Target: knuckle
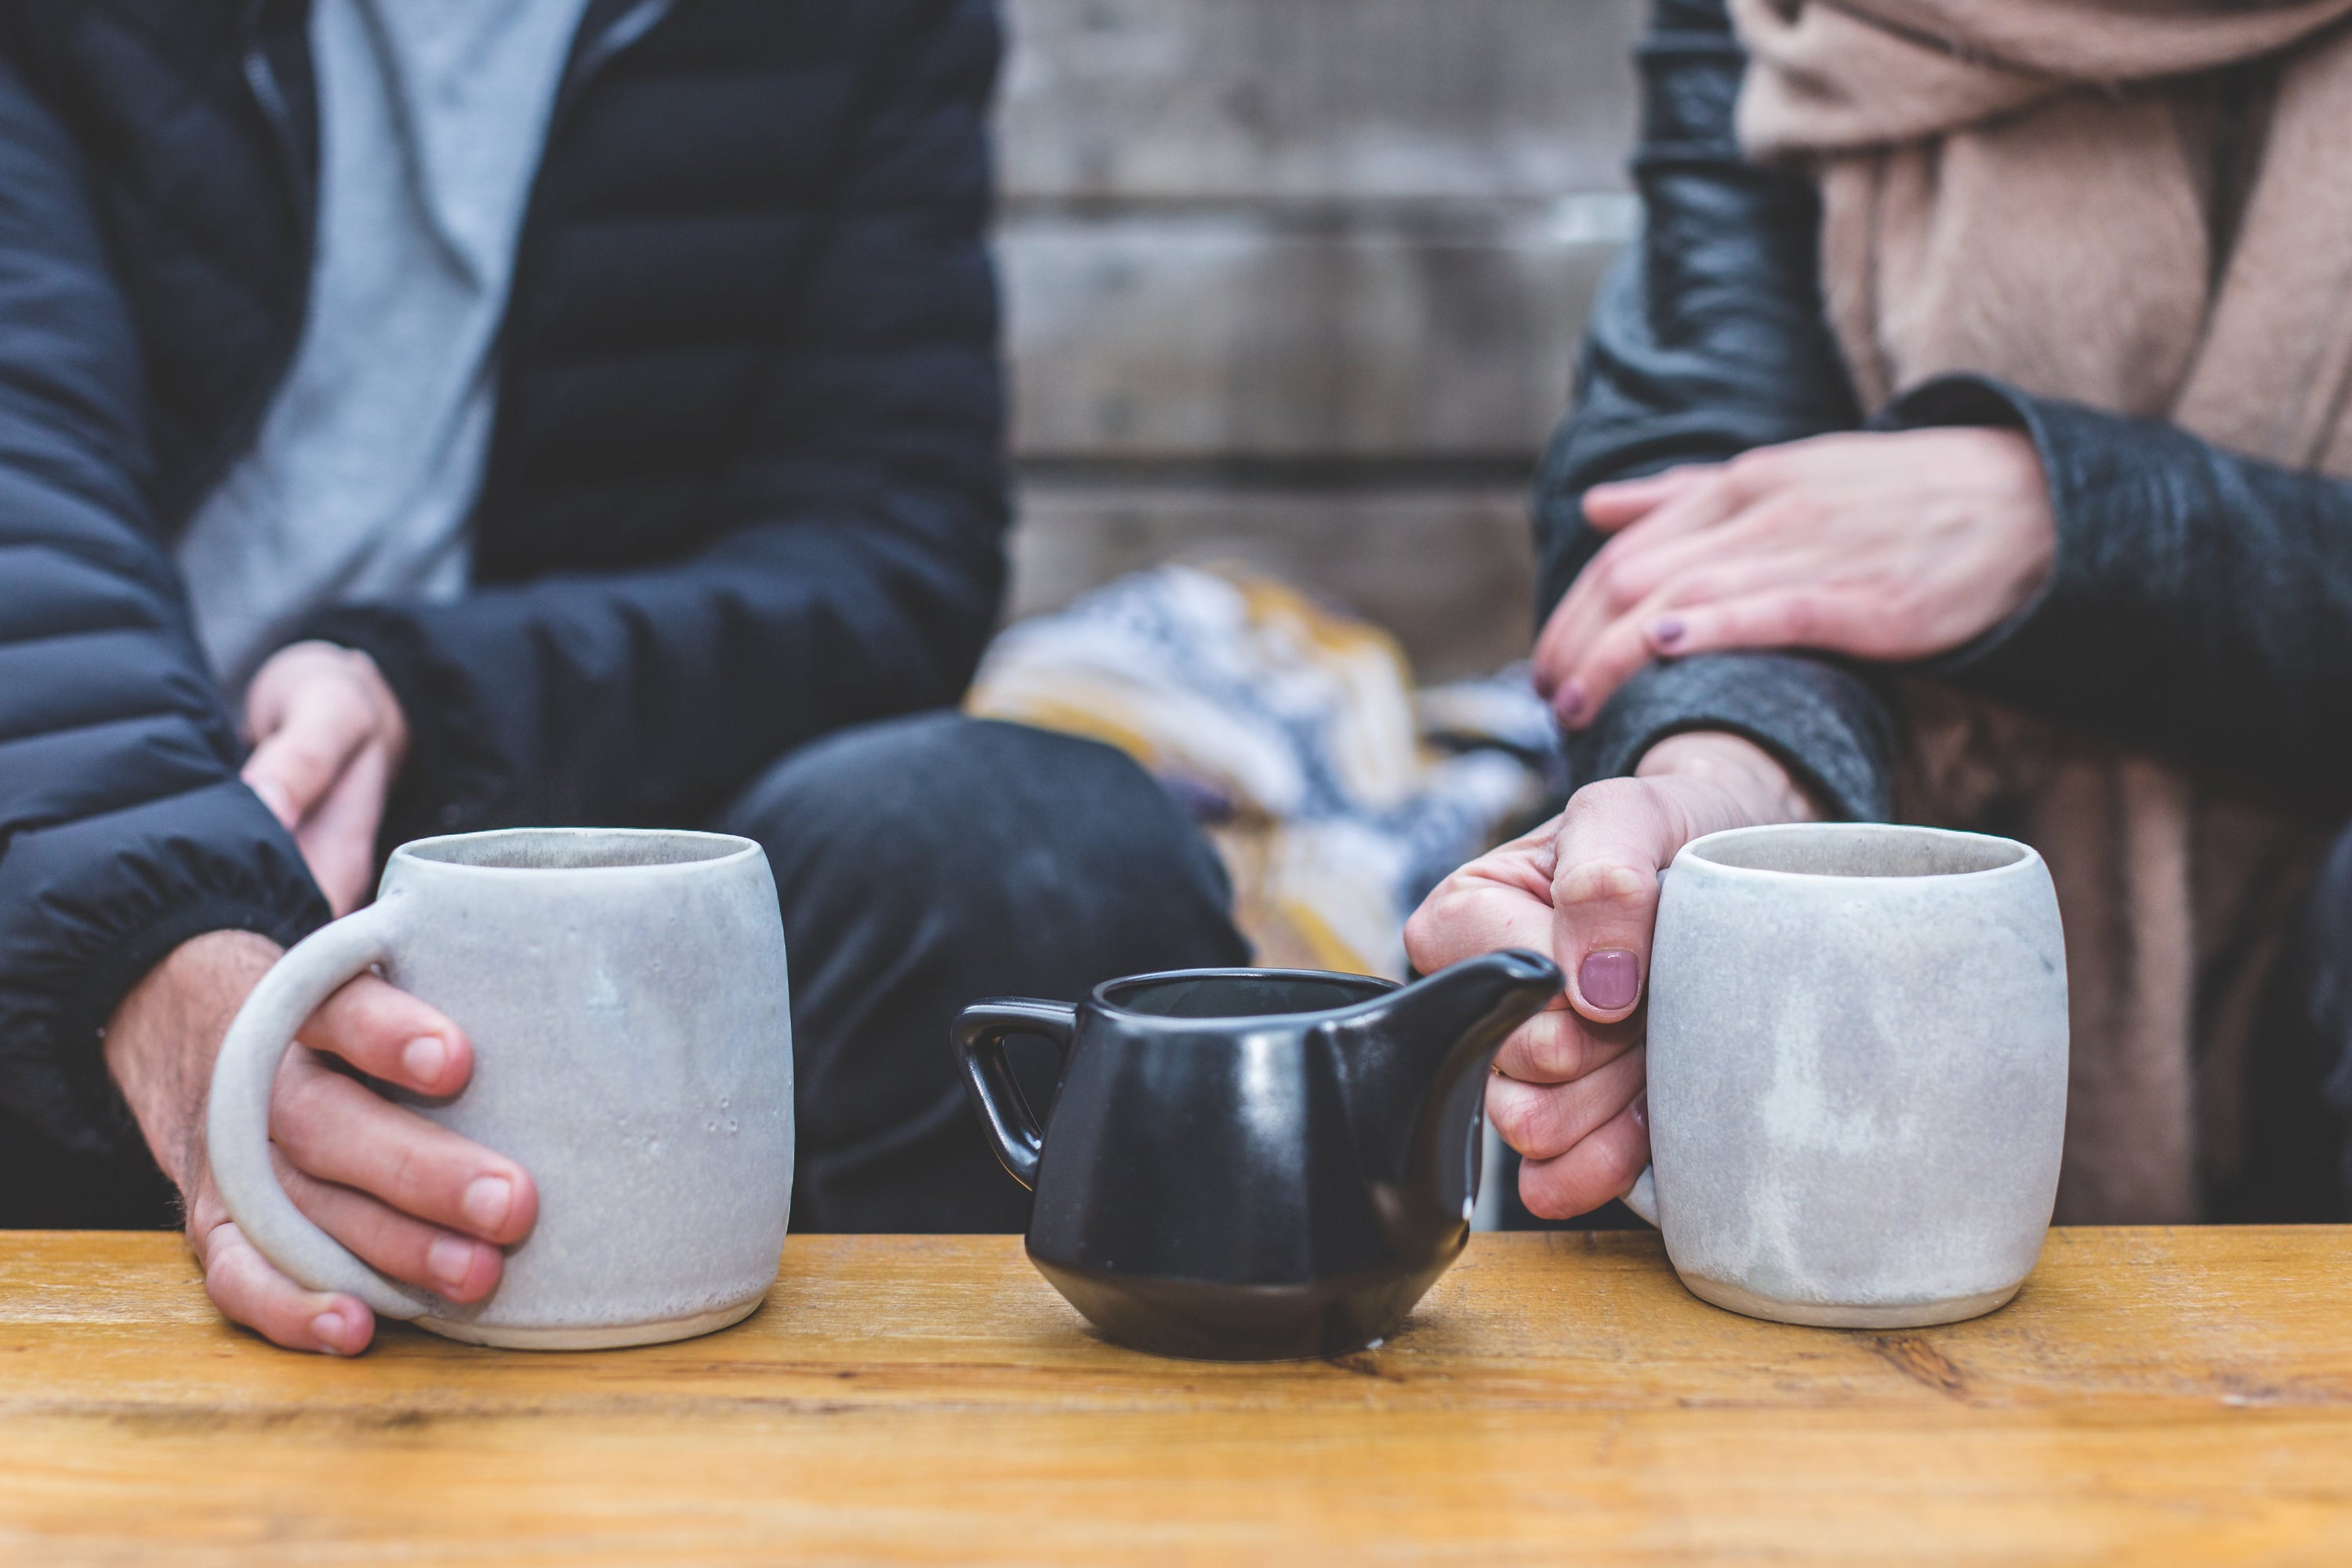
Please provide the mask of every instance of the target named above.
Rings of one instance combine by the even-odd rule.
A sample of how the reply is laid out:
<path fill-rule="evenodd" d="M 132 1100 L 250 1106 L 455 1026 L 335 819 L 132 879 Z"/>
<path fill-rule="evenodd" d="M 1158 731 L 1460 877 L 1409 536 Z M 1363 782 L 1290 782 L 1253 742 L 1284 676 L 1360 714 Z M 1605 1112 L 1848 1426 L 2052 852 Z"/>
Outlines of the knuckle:
<path fill-rule="evenodd" d="M 1645 795 L 1647 787 L 1641 780 L 1632 777 L 1618 777 L 1588 783 L 1571 796 L 1561 815 L 1560 823 L 1562 833 L 1614 817 Z"/>
<path fill-rule="evenodd" d="M 332 1119 L 337 1099 L 337 1086 L 344 1081 L 337 1074 L 318 1066 L 290 1067 L 279 1074 L 273 1095 L 270 1125 L 272 1139 L 291 1150 L 305 1146 L 321 1123 Z"/>
<path fill-rule="evenodd" d="M 1546 1090 L 1539 1086 L 1500 1081 L 1488 1097 L 1488 1118 L 1506 1144 L 1528 1159 L 1546 1159 L 1559 1152 L 1547 1143 L 1544 1133 L 1550 1119 L 1545 1115 L 1543 1101 Z"/>
<path fill-rule="evenodd" d="M 285 752 L 286 761 L 295 769 L 313 776 L 323 775 L 332 772 L 341 760 L 341 755 L 325 736 L 307 734 L 289 742 Z"/>
<path fill-rule="evenodd" d="M 1667 605 L 1678 608 L 1717 600 L 1723 596 L 1722 584 L 1716 575 L 1703 571 L 1687 574 L 1675 580 L 1665 591 L 1664 599 Z"/>
<path fill-rule="evenodd" d="M 1655 887 L 1656 868 L 1644 868 L 1622 859 L 1600 858 L 1581 860 L 1563 868 L 1556 881 L 1558 901 L 1566 904 L 1624 904 L 1643 901 Z"/>
<path fill-rule="evenodd" d="M 1498 1085 L 1489 1091 L 1486 1102 L 1486 1117 L 1497 1135 L 1507 1146 L 1523 1154 L 1527 1152 L 1524 1147 L 1524 1108 L 1519 1096 L 1503 1091 L 1504 1086 Z"/>
<path fill-rule="evenodd" d="M 1428 973 L 1426 961 L 1435 960 L 1438 954 L 1442 919 L 1433 909 L 1445 889 L 1443 885 L 1407 919 L 1402 937 L 1408 957 L 1417 968 Z"/>
<path fill-rule="evenodd" d="M 422 1215 L 443 1183 L 436 1164 L 415 1141 L 402 1141 L 393 1146 L 386 1156 L 377 1194 L 397 1210 L 412 1215 Z"/>
<path fill-rule="evenodd" d="M 1523 1068 L 1532 1076 L 1557 1083 L 1575 1080 L 1586 1068 L 1586 1053 L 1582 1041 L 1568 1029 L 1550 1030 L 1529 1038 L 1520 1055 Z"/>
<path fill-rule="evenodd" d="M 1818 497 L 1801 489 L 1784 489 L 1759 504 L 1755 511 L 1755 524 L 1761 531 L 1783 534 L 1802 535 L 1819 532 L 1828 521 L 1828 508 Z"/>
<path fill-rule="evenodd" d="M 1521 1198 L 1530 1213 L 1540 1218 L 1559 1220 L 1571 1218 L 1584 1211 L 1563 1167 L 1569 1162 L 1555 1159 L 1524 1163 L 1521 1173 Z"/>
<path fill-rule="evenodd" d="M 1605 553 L 1588 568 L 1592 592 L 1605 609 L 1613 614 L 1622 609 L 1630 598 L 1630 590 L 1622 557 Z"/>
<path fill-rule="evenodd" d="M 1787 458 L 1777 448 L 1762 447 L 1744 451 L 1733 457 L 1723 468 L 1724 476 L 1737 489 L 1748 494 L 1772 486 L 1785 470 Z"/>
<path fill-rule="evenodd" d="M 1856 617 L 1871 632 L 1882 637 L 1892 637 L 1906 626 L 1922 625 L 1932 619 L 1937 607 L 1915 583 L 1891 583 L 1864 595 L 1860 601 L 1861 614 Z"/>

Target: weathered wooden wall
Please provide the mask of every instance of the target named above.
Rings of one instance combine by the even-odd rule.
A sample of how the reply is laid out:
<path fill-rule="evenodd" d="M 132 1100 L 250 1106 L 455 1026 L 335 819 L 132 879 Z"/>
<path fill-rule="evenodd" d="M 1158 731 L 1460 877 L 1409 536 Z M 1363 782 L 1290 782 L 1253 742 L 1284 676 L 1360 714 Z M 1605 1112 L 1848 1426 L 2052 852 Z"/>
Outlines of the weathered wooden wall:
<path fill-rule="evenodd" d="M 1529 629 L 1525 482 L 1564 401 L 1575 342 L 1599 273 L 1636 221 L 1622 167 L 1633 121 L 1629 57 L 1641 0 L 1007 0 L 1013 44 L 1000 109 L 1003 259 L 1011 335 L 1024 520 L 1015 536 L 1014 614 L 1050 606 L 1119 573 L 1173 555 L 1256 563 L 1333 595 L 1395 629 L 1428 675 L 1486 668 L 1523 653 Z"/>

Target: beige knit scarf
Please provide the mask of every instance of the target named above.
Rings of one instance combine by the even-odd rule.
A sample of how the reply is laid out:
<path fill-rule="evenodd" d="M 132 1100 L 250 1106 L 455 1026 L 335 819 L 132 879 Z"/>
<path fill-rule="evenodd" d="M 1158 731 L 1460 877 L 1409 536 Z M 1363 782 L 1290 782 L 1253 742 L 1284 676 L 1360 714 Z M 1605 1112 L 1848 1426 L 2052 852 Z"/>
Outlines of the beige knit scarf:
<path fill-rule="evenodd" d="M 2352 476 L 2352 0 L 1730 0 L 1751 63 L 1738 106 L 1739 134 L 1749 155 L 1811 170 L 1823 197 L 1822 267 L 1828 313 L 1865 405 L 1950 370 L 1987 372 L 2031 392 L 2172 421 L 2220 446 L 2288 466 Z M 1914 743 L 1902 802 L 1907 816 L 2019 831 L 2050 860 L 2066 921 L 2075 1043 L 2061 1218 L 2114 1222 L 2195 1218 L 2203 1192 L 2235 1171 L 2241 1091 L 2257 996 L 2315 846 L 2309 831 L 2228 801 L 2168 767 L 1918 683 L 1909 689 Z M 2224 136 L 2221 72 L 2257 84 L 2242 136 Z"/>

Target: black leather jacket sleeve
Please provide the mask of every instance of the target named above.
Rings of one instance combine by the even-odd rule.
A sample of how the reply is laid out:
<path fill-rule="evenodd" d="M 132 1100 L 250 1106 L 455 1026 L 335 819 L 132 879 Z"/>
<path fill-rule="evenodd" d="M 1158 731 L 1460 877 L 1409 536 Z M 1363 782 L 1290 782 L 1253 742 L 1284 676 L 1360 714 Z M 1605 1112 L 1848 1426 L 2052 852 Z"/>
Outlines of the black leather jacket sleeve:
<path fill-rule="evenodd" d="M 2175 426 L 2026 395 L 1980 376 L 1949 376 L 1914 388 L 1867 422 L 1871 429 L 1973 425 L 2015 427 L 2034 440 L 2047 478 L 2059 543 L 2053 577 L 2032 603 L 1968 647 L 1920 668 L 1959 688 L 2150 751 L 2203 773 L 2233 779 L 2278 804 L 2340 817 L 2352 807 L 2352 484 L 2228 453 Z M 1643 51 L 1644 122 L 1636 164 L 1647 224 L 1597 306 L 1580 365 L 1578 404 L 1555 440 L 1537 494 L 1543 609 L 1548 610 L 1600 545 L 1578 510 L 1589 484 L 1862 423 L 1823 315 L 1816 268 L 1817 198 L 1802 176 L 1747 165 L 1735 144 L 1731 113 L 1744 61 L 1719 0 L 1658 0 Z M 1682 728 L 1727 728 L 1759 739 L 1853 816 L 1886 809 L 1891 724 L 1866 673 L 1825 658 L 1746 655 L 1654 664 L 1612 701 L 1579 745 L 1587 776 L 1626 770 L 1658 736 Z"/>
<path fill-rule="evenodd" d="M 241 750 L 226 705 L 200 658 L 174 567 L 159 542 L 146 496 L 151 472 L 141 349 L 89 199 L 89 175 L 73 141 L 9 61 L 0 58 L 0 1138 L 35 1137 L 88 1156 L 137 1156 L 139 1137 L 105 1077 L 100 1031 L 119 997 L 173 945 L 209 930 L 245 928 L 290 942 L 328 917 L 293 841 L 236 776 Z"/>
<path fill-rule="evenodd" d="M 2058 535 L 2053 574 L 2036 599 L 2008 621 L 1929 668 L 1961 688 L 2150 751 L 2290 808 L 2337 818 L 2352 808 L 2352 483 L 2253 460 L 2216 447 L 2175 426 L 2026 395 L 1981 377 L 1948 377 L 1904 395 L 1874 424 L 1892 428 L 1966 424 L 2015 427 L 2034 440 L 2047 477 Z"/>
<path fill-rule="evenodd" d="M 1539 565 L 1538 618 L 1549 613 L 1603 542 L 1582 520 L 1581 495 L 1591 485 L 1858 425 L 1861 414 L 1824 320 L 1817 279 L 1818 197 L 1805 178 L 1749 164 L 1739 153 L 1731 121 L 1744 61 L 1720 0 L 1659 0 L 1639 54 L 1643 118 L 1633 168 L 1643 202 L 1643 231 L 1610 273 L 1580 351 L 1574 407 L 1549 446 L 1534 496 Z M 1629 773 L 1647 747 L 1672 732 L 1727 729 L 1765 744 L 1843 816 L 1869 819 L 1886 816 L 1893 742 L 1887 708 L 1866 677 L 1841 662 L 1807 656 L 1733 653 L 1653 664 L 1629 682 L 1571 743 L 1580 779 Z"/>

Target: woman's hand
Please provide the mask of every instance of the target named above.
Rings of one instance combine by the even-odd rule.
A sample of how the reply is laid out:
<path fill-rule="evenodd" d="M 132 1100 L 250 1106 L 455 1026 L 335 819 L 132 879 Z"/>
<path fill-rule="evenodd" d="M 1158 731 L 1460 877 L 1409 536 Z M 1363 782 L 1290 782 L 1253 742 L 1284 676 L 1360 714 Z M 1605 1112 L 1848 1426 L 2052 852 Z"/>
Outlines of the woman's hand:
<path fill-rule="evenodd" d="M 1432 893 L 1408 922 L 1404 941 L 1414 966 L 1424 973 L 1487 951 L 1516 947 L 1550 952 L 1570 978 L 1570 992 L 1514 1033 L 1499 1051 L 1486 1102 L 1488 1115 L 1505 1142 L 1522 1154 L 1520 1195 L 1537 1215 L 1559 1219 L 1586 1212 L 1626 1192 L 1649 1159 L 1641 1002 L 1663 870 L 1685 843 L 1707 833 L 1740 826 L 1812 819 L 1819 812 L 1773 756 L 1745 739 L 1725 733 L 1694 732 L 1670 738 L 1649 750 L 1634 777 L 1599 782 L 1577 792 L 1559 818 L 1460 869 Z"/>
<path fill-rule="evenodd" d="M 1533 659 L 1537 684 L 1566 724 L 1586 725 L 1615 689 L 1652 658 L 1730 649 L 1810 648 L 1881 661 L 1911 661 L 1956 649 L 2026 605 L 2050 575 L 2056 529 L 2040 460 L 2032 442 L 2015 431 L 1939 427 L 1912 432 L 1840 434 L 1755 450 L 1722 464 L 1681 468 L 1647 479 L 1594 487 L 1583 500 L 1588 521 L 1612 537 L 1580 575 L 1545 626 Z"/>
<path fill-rule="evenodd" d="M 261 666 L 247 688 L 245 717 L 256 748 L 241 776 L 290 832 L 336 917 L 352 911 L 364 898 L 374 875 L 376 837 L 409 739 L 404 716 L 388 684 L 367 654 L 315 640 L 282 647 Z"/>

